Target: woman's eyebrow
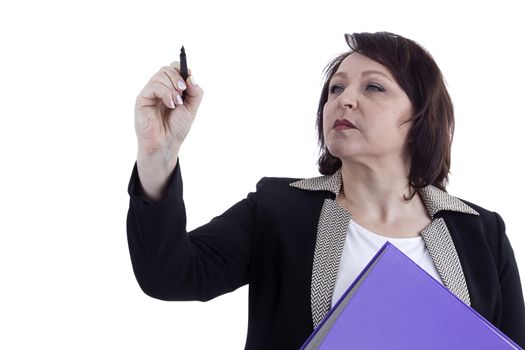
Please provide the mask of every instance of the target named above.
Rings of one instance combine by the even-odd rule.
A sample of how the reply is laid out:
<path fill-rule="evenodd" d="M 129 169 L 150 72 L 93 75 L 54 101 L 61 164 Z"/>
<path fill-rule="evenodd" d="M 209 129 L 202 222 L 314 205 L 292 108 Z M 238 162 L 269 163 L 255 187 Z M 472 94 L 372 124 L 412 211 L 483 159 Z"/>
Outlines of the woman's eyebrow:
<path fill-rule="evenodd" d="M 335 73 L 332 78 L 334 78 L 340 76 L 346 78 L 347 76 L 346 72 L 342 71 L 338 71 L 340 72 Z"/>
<path fill-rule="evenodd" d="M 393 80 L 390 77 L 384 73 L 380 71 L 372 70 L 368 70 L 370 71 L 364 71 L 362 74 L 362 76 L 366 76 L 374 74 L 378 74 L 386 78 L 391 81 Z"/>
<path fill-rule="evenodd" d="M 384 73 L 380 71 L 374 70 L 368 70 L 361 73 L 362 78 L 363 77 L 374 74 L 377 74 L 382 76 L 391 81 L 394 81 L 389 76 Z M 338 71 L 340 72 L 335 73 L 333 77 L 332 78 L 340 77 L 347 78 L 348 78 L 348 74 L 347 73 L 343 71 Z"/>

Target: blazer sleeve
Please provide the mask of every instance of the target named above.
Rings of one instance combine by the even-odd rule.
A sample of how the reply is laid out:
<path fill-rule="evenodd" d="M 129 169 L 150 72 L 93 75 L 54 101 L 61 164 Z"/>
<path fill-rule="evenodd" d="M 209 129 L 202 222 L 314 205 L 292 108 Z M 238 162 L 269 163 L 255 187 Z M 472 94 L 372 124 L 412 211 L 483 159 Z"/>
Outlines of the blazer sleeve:
<path fill-rule="evenodd" d="M 133 170 L 128 189 L 130 200 L 127 222 L 127 234 L 131 260 L 136 278 L 143 291 L 152 297 L 164 300 L 192 300 L 207 301 L 219 295 L 232 291 L 249 282 L 249 271 L 256 212 L 256 194 L 252 193 L 219 216 L 213 219 L 208 223 L 188 233 L 186 229 L 186 214 L 183 199 L 183 188 L 179 162 L 169 180 L 166 198 L 157 203 L 149 203 L 140 196 L 140 182 L 136 165 Z M 257 188 L 261 187 L 264 181 L 262 179 Z"/>
<path fill-rule="evenodd" d="M 525 348 L 525 308 L 522 288 L 518 269 L 513 250 L 505 231 L 505 225 L 499 214 L 495 213 L 498 227 L 499 237 L 499 260 L 498 269 L 502 301 L 502 308 L 500 330 L 507 335 L 523 348 Z"/>

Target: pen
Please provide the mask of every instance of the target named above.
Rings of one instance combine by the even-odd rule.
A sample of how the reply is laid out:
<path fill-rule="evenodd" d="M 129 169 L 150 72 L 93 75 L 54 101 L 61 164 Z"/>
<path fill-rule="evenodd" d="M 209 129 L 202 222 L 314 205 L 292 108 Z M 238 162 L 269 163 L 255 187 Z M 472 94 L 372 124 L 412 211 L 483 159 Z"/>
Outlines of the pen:
<path fill-rule="evenodd" d="M 184 46 L 182 46 L 180 52 L 180 72 L 182 79 L 183 79 L 185 83 L 188 77 L 188 70 L 187 66 L 186 55 L 185 51 Z M 184 99 L 186 95 L 186 94 L 185 90 L 182 95 L 183 100 Z"/>

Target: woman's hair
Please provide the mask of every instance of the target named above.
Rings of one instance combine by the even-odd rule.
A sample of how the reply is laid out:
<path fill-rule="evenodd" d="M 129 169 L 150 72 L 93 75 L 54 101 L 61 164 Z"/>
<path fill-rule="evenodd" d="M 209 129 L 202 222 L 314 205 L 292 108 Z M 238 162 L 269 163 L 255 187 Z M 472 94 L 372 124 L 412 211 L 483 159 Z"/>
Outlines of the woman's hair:
<path fill-rule="evenodd" d="M 323 133 L 323 108 L 327 101 L 330 81 L 344 59 L 354 52 L 361 54 L 385 66 L 408 96 L 413 106 L 414 114 L 410 120 L 412 124 L 406 138 L 410 159 L 409 184 L 414 191 L 429 185 L 433 185 L 445 191 L 450 169 L 451 147 L 454 129 L 454 121 L 453 106 L 440 70 L 430 54 L 416 42 L 388 32 L 378 32 L 376 33 L 357 33 L 344 35 L 351 51 L 339 55 L 326 66 L 323 86 L 317 113 L 317 128 L 320 147 L 319 170 L 321 174 L 330 175 L 336 172 L 342 165 L 341 160 L 330 153 L 326 146 Z"/>

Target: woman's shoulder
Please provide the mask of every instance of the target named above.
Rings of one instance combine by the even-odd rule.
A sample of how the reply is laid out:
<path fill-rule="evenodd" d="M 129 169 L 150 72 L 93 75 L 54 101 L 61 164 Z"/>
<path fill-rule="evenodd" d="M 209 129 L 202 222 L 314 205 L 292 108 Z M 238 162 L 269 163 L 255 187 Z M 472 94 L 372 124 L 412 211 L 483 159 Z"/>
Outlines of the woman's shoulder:
<path fill-rule="evenodd" d="M 256 186 L 258 190 L 265 188 L 285 190 L 284 189 L 294 192 L 300 191 L 309 192 L 338 192 L 341 186 L 341 181 L 339 173 L 332 175 L 324 175 L 304 178 L 282 177 L 263 177 Z"/>
<path fill-rule="evenodd" d="M 499 213 L 490 209 L 488 209 L 479 205 L 463 199 L 459 199 L 478 213 L 477 218 L 479 224 L 481 229 L 485 235 L 496 236 L 493 238 L 499 239 L 501 234 L 505 234 L 505 224 L 503 219 Z"/>
<path fill-rule="evenodd" d="M 496 213 L 477 204 L 459 197 L 457 197 L 450 193 L 435 186 L 430 185 L 418 190 L 419 194 L 432 217 L 438 213 L 447 213 L 459 217 L 466 217 L 463 215 L 467 214 L 467 217 L 493 217 Z"/>
<path fill-rule="evenodd" d="M 307 205 L 310 203 L 321 201 L 330 196 L 330 192 L 318 187 L 315 178 L 276 177 L 264 177 L 257 183 L 256 190 L 256 195 L 258 199 L 266 202 L 273 203 L 287 204 L 295 203 L 296 206 L 300 204 Z"/>
<path fill-rule="evenodd" d="M 258 191 L 264 190 L 279 189 L 288 189 L 292 183 L 301 180 L 300 178 L 282 177 L 264 177 L 259 180 L 256 186 Z"/>
<path fill-rule="evenodd" d="M 495 249 L 499 246 L 502 239 L 506 239 L 505 226 L 503 219 L 497 212 L 486 208 L 480 205 L 461 198 L 457 198 L 472 210 L 472 215 L 461 215 L 461 213 L 453 212 L 444 212 L 442 215 L 450 229 L 455 230 L 459 236 L 465 239 L 474 239 L 483 237 L 483 238 L 491 248 Z M 495 255 L 498 252 L 494 251 Z"/>
<path fill-rule="evenodd" d="M 464 199 L 459 197 L 454 197 L 460 202 L 467 208 L 469 208 L 469 213 L 468 217 L 474 219 L 478 222 L 484 227 L 488 227 L 491 229 L 489 231 L 503 224 L 503 221 L 501 217 L 497 212 L 480 205 Z M 465 216 L 457 215 L 453 215 L 458 213 L 451 212 L 447 217 L 451 220 L 458 220 L 463 221 L 467 218 Z"/>
<path fill-rule="evenodd" d="M 498 215 L 497 213 L 492 210 L 488 209 L 484 207 L 469 201 L 461 198 L 457 198 L 461 201 L 476 211 L 479 215 L 479 216 L 486 217 L 494 216 L 494 214 Z"/>

